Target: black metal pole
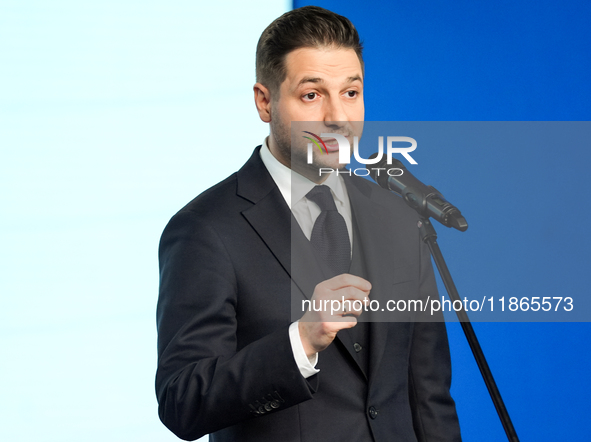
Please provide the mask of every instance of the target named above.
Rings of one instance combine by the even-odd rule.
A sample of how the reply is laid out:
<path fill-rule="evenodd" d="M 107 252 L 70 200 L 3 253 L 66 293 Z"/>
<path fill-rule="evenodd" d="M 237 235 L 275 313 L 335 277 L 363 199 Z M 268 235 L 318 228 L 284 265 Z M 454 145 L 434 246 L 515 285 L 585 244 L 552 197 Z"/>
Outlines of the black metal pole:
<path fill-rule="evenodd" d="M 508 439 L 511 442 L 520 442 L 509 415 L 480 345 L 466 311 L 462 308 L 456 313 L 485 383 L 500 419 Z M 428 244 L 430 250 L 447 291 L 452 301 L 461 300 L 450 273 L 436 240 L 437 236 L 435 229 L 429 219 L 422 218 L 418 225 L 421 234 L 422 240 Z"/>

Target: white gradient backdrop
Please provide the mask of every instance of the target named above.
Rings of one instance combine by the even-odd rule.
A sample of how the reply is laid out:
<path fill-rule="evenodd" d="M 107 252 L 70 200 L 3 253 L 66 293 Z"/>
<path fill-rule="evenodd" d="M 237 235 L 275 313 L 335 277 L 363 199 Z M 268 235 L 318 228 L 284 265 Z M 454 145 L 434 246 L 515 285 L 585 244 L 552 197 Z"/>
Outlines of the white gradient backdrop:
<path fill-rule="evenodd" d="M 158 285 L 157 250 L 159 237 L 168 219 L 190 199 L 241 166 L 268 131 L 255 112 L 253 97 L 255 44 L 264 27 L 291 6 L 291 2 L 277 0 L 197 2 L 193 1 L 57 1 L 0 0 L 0 349 L 0 440 L 57 442 L 104 441 L 141 442 L 179 440 L 159 422 L 153 384 L 156 365 L 155 311 Z"/>

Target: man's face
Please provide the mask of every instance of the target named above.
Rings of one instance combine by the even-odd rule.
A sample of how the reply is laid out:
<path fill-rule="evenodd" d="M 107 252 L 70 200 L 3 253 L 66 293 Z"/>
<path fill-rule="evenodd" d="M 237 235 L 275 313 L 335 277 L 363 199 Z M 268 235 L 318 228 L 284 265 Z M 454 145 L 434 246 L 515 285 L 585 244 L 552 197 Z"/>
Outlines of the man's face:
<path fill-rule="evenodd" d="M 313 149 L 313 164 L 307 164 L 308 141 L 299 129 L 306 130 L 320 136 L 321 133 L 336 133 L 344 135 L 348 138 L 352 149 L 354 135 L 361 136 L 362 123 L 351 124 L 364 121 L 363 80 L 361 64 L 354 50 L 330 47 L 321 48 L 303 48 L 292 51 L 286 57 L 285 62 L 287 75 L 280 87 L 279 98 L 271 96 L 271 134 L 269 140 L 269 149 L 284 164 L 315 182 L 321 182 L 318 172 L 319 167 L 339 168 L 338 144 L 334 138 L 323 138 L 329 153 L 321 153 L 317 148 Z M 290 129 L 291 122 L 314 122 L 309 124 L 298 124 L 292 135 Z"/>

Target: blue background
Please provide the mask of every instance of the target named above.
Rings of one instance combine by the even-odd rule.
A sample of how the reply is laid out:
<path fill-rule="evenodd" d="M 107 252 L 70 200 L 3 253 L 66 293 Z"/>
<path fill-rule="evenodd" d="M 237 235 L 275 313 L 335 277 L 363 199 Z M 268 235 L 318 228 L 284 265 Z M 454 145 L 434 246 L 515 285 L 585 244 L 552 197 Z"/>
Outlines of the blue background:
<path fill-rule="evenodd" d="M 372 1 L 344 1 L 294 2 L 295 8 L 313 3 L 351 18 L 364 41 L 366 120 L 385 121 L 562 121 L 590 119 L 591 71 L 590 3 L 579 1 L 506 2 Z M 510 292 L 515 296 L 589 296 L 589 223 L 591 219 L 587 193 L 589 186 L 590 138 L 574 141 L 567 136 L 540 145 L 514 140 L 499 144 L 497 152 L 474 145 L 469 151 L 442 140 L 440 149 L 415 150 L 419 165 L 411 172 L 428 184 L 434 185 L 464 213 L 471 226 L 465 234 L 438 227 L 439 241 L 461 295 L 497 290 L 497 297 Z M 589 420 L 591 384 L 589 380 L 591 329 L 590 323 L 475 323 L 475 328 L 521 441 L 588 440 L 590 428 Z M 458 323 L 448 325 L 453 361 L 453 392 L 457 403 L 464 440 L 481 442 L 506 440 L 502 428 Z"/>

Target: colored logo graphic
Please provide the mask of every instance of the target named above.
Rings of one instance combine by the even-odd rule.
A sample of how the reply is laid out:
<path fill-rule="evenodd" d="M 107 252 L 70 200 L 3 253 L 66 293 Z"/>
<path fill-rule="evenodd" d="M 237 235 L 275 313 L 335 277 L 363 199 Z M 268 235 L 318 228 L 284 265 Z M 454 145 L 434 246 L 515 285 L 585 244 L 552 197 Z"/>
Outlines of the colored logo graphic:
<path fill-rule="evenodd" d="M 325 153 L 328 154 L 328 150 L 325 144 L 320 137 L 311 132 L 305 131 L 301 131 L 303 132 L 313 136 L 315 138 L 312 138 L 304 135 L 303 137 L 307 139 L 313 143 L 317 146 L 321 153 Z M 320 145 L 321 143 L 322 147 Z"/>
<path fill-rule="evenodd" d="M 358 136 L 354 136 L 353 147 L 352 152 L 356 161 L 364 165 L 377 164 L 382 158 L 385 150 L 388 157 L 387 162 L 388 166 L 392 164 L 392 156 L 396 153 L 402 154 L 405 159 L 411 164 L 417 164 L 417 162 L 408 154 L 417 148 L 417 142 L 414 138 L 397 136 L 386 136 L 386 150 L 384 147 L 384 136 L 378 136 L 378 152 L 373 158 L 363 159 L 359 154 Z M 338 150 L 333 148 L 334 143 L 330 140 L 335 140 L 338 147 L 339 159 L 339 164 L 349 164 L 351 159 L 351 154 L 350 143 L 346 136 L 342 134 L 332 133 L 320 133 L 321 136 L 328 140 L 331 152 Z M 301 131 L 307 134 L 311 135 L 311 137 L 304 135 L 302 136 L 309 141 L 307 151 L 307 164 L 313 164 L 313 145 L 316 145 L 321 153 L 328 154 L 329 150 L 321 137 L 309 131 Z M 400 143 L 410 144 L 411 146 L 399 147 Z"/>

